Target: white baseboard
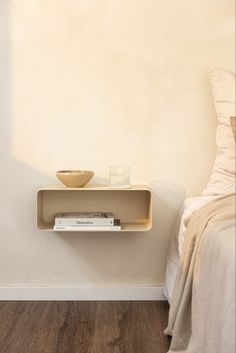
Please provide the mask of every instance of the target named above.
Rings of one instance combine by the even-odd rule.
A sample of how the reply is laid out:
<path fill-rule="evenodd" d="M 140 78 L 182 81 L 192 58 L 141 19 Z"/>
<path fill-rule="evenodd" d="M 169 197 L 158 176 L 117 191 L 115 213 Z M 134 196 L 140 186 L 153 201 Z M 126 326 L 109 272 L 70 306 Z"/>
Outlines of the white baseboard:
<path fill-rule="evenodd" d="M 141 300 L 166 300 L 161 287 L 136 287 L 104 286 L 96 286 L 92 287 L 72 287 L 68 288 L 62 287 L 0 287 L 0 301 L 19 300 L 56 300 L 61 301 L 86 300 L 90 301 L 91 300 L 97 301 L 102 300 Z"/>

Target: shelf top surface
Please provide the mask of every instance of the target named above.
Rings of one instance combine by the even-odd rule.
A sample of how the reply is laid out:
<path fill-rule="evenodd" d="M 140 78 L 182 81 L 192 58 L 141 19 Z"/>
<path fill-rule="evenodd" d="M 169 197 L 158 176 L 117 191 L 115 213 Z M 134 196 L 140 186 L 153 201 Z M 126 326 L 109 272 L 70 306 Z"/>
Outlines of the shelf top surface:
<path fill-rule="evenodd" d="M 42 187 L 37 191 L 42 191 L 46 190 L 51 191 L 49 190 L 56 191 L 74 191 L 72 190 L 79 191 L 100 191 L 98 190 L 105 191 L 151 191 L 150 187 L 146 185 L 132 185 L 128 188 L 118 188 L 112 187 L 108 185 L 96 185 L 90 184 L 80 188 L 71 188 L 58 183 L 59 184 L 47 185 Z"/>

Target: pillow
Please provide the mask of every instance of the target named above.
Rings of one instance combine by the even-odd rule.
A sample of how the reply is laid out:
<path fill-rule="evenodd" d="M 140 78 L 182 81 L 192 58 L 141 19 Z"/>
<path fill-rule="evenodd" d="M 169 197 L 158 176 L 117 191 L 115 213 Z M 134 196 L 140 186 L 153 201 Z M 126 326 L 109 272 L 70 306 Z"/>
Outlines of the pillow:
<path fill-rule="evenodd" d="M 217 151 L 212 173 L 210 180 L 206 188 L 203 192 L 203 195 L 224 195 L 230 193 L 235 192 L 235 143 L 231 127 L 230 117 L 235 115 L 235 74 L 229 71 L 218 69 L 214 69 L 210 74 L 212 88 L 216 111 L 218 120 L 218 124 L 216 137 Z"/>
<path fill-rule="evenodd" d="M 236 142 L 236 117 L 230 117 L 231 126 L 235 142 Z"/>

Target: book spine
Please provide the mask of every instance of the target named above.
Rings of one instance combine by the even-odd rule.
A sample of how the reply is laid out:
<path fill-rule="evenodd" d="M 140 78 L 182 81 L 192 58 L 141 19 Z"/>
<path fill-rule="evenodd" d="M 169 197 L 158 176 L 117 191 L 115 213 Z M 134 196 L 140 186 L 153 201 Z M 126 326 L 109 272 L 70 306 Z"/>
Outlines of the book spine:
<path fill-rule="evenodd" d="M 62 226 L 54 225 L 54 230 L 72 231 L 117 231 L 121 230 L 121 226 L 85 226 Z"/>
<path fill-rule="evenodd" d="M 62 219 L 56 218 L 55 221 L 55 225 L 62 226 L 105 226 L 113 226 L 114 224 L 114 219 L 112 218 L 106 219 L 108 218 L 98 219 L 100 218 L 94 219 L 90 218 L 76 219 L 72 218 Z"/>

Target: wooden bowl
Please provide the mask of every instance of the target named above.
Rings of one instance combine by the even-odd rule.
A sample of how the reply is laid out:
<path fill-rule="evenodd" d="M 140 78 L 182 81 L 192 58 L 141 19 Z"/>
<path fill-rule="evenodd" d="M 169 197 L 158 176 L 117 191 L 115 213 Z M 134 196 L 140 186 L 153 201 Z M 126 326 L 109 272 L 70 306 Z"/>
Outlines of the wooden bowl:
<path fill-rule="evenodd" d="M 88 183 L 91 179 L 93 177 L 94 173 L 93 171 L 71 170 L 63 170 L 61 171 L 57 171 L 56 174 L 57 177 L 65 186 L 75 188 L 82 187 Z"/>

